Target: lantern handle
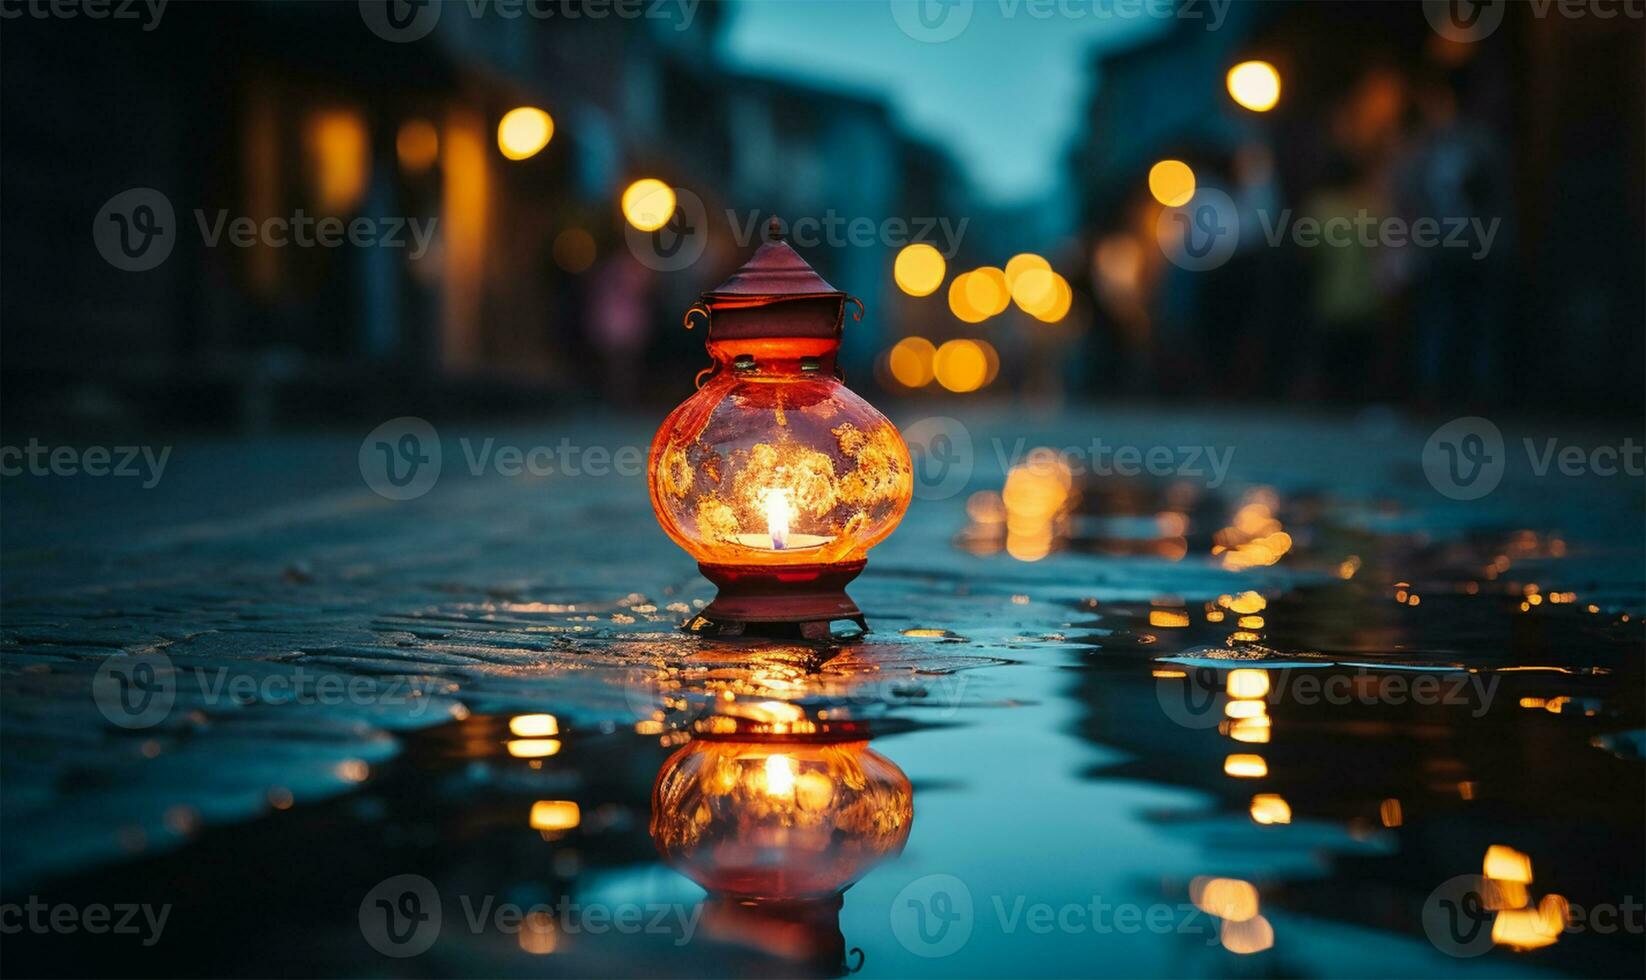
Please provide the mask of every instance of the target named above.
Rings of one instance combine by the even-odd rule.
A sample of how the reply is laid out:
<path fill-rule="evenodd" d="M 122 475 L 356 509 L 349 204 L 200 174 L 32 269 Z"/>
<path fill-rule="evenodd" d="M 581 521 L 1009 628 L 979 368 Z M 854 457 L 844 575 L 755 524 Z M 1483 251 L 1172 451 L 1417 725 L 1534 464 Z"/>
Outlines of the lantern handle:
<path fill-rule="evenodd" d="M 865 307 L 861 300 L 853 296 L 846 296 L 846 302 L 856 305 L 856 312 L 853 316 L 854 322 L 860 322 L 865 314 Z"/>
<path fill-rule="evenodd" d="M 703 303 L 699 302 L 691 306 L 685 313 L 683 317 L 683 324 L 686 329 L 691 330 L 694 326 L 693 318 L 694 314 L 702 316 L 705 322 L 710 321 L 710 312 L 707 306 Z"/>
<path fill-rule="evenodd" d="M 712 365 L 699 371 L 694 379 L 694 387 L 699 390 L 706 384 L 708 379 L 717 371 L 717 367 Z"/>

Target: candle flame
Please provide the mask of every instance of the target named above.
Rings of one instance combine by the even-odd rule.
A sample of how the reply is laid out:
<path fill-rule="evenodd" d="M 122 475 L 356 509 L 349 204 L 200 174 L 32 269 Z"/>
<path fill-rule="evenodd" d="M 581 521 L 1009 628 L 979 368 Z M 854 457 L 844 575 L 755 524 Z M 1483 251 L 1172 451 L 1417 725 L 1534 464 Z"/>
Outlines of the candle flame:
<path fill-rule="evenodd" d="M 792 760 L 787 755 L 775 754 L 766 758 L 764 765 L 765 783 L 765 790 L 768 795 L 776 797 L 789 796 L 793 794 L 795 785 L 795 772 Z"/>
<path fill-rule="evenodd" d="M 768 488 L 761 493 L 761 503 L 766 516 L 773 550 L 782 550 L 786 548 L 790 529 L 790 522 L 794 512 L 789 490 L 777 488 Z"/>

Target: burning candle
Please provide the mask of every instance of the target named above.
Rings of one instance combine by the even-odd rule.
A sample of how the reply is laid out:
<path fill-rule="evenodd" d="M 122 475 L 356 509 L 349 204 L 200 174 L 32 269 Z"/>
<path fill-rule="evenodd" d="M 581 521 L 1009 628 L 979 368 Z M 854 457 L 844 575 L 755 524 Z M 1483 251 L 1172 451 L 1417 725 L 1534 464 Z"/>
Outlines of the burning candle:
<path fill-rule="evenodd" d="M 793 515 L 793 507 L 787 490 L 773 488 L 769 488 L 762 492 L 762 505 L 767 521 L 772 550 L 782 550 L 787 547 L 790 520 Z"/>
<path fill-rule="evenodd" d="M 832 536 L 791 532 L 791 524 L 798 515 L 791 491 L 786 488 L 767 488 L 760 491 L 756 502 L 759 513 L 764 517 L 767 529 L 765 533 L 742 533 L 735 535 L 735 540 L 746 547 L 772 551 L 804 551 L 818 548 L 834 540 Z"/>

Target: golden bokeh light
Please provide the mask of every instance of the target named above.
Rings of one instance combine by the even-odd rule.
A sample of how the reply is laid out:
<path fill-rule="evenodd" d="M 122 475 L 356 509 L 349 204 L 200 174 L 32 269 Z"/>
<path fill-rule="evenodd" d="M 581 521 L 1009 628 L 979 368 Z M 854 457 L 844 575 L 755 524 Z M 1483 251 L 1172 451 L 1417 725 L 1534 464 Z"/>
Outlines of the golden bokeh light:
<path fill-rule="evenodd" d="M 917 243 L 904 247 L 898 254 L 894 263 L 894 278 L 899 288 L 909 295 L 919 297 L 930 295 L 940 287 L 946 274 L 946 262 L 936 248 L 929 244 Z"/>
<path fill-rule="evenodd" d="M 545 738 L 539 739 L 516 739 L 506 742 L 506 748 L 511 757 L 520 758 L 535 759 L 550 757 L 558 754 L 561 748 L 561 744 L 558 740 Z"/>
<path fill-rule="evenodd" d="M 961 273 L 951 281 L 948 292 L 948 301 L 950 309 L 955 317 L 966 323 L 981 323 L 988 315 L 981 312 L 972 305 L 968 296 L 968 283 L 971 273 Z"/>
<path fill-rule="evenodd" d="M 1237 778 L 1260 778 L 1266 776 L 1268 772 L 1266 762 L 1261 755 L 1237 753 L 1228 755 L 1225 760 L 1224 769 L 1225 774 Z"/>
<path fill-rule="evenodd" d="M 1246 955 L 1257 953 L 1271 948 L 1274 944 L 1274 933 L 1271 924 L 1260 914 L 1242 921 L 1227 920 L 1222 923 L 1219 935 L 1222 946 L 1231 953 Z"/>
<path fill-rule="evenodd" d="M 365 193 L 371 167 L 370 138 L 365 118 L 353 109 L 329 109 L 315 113 L 309 120 L 306 135 L 306 143 L 315 191 L 321 209 L 329 214 L 340 214 L 353 208 Z"/>
<path fill-rule="evenodd" d="M 1004 311 L 1010 301 L 1010 292 L 1005 274 L 1000 268 L 985 266 L 972 271 L 966 278 L 965 293 L 969 306 L 986 318 L 994 316 Z"/>
<path fill-rule="evenodd" d="M 887 366 L 894 379 L 900 384 L 910 388 L 919 388 L 928 385 L 935 378 L 933 364 L 937 348 L 924 337 L 906 337 L 895 344 L 888 355 Z"/>
<path fill-rule="evenodd" d="M 1226 680 L 1226 690 L 1230 697 L 1245 699 L 1262 698 L 1270 690 L 1270 679 L 1267 670 L 1251 668 L 1243 668 L 1230 671 Z"/>
<path fill-rule="evenodd" d="M 1281 81 L 1278 72 L 1272 64 L 1259 60 L 1251 60 L 1236 65 L 1227 72 L 1226 81 L 1228 92 L 1238 105 L 1255 112 L 1267 112 L 1277 104 L 1281 93 Z"/>
<path fill-rule="evenodd" d="M 1250 813 L 1254 822 L 1264 825 L 1274 825 L 1289 824 L 1292 819 L 1292 811 L 1287 801 L 1278 794 L 1258 794 L 1251 800 Z"/>
<path fill-rule="evenodd" d="M 1494 844 L 1488 848 L 1483 863 L 1483 873 L 1488 877 L 1499 881 L 1529 883 L 1533 880 L 1531 862 L 1529 856 L 1507 845 Z"/>
<path fill-rule="evenodd" d="M 1149 624 L 1154 627 L 1165 628 L 1187 628 L 1190 624 L 1188 613 L 1180 610 L 1162 610 L 1151 610 L 1149 616 Z"/>
<path fill-rule="evenodd" d="M 574 829 L 579 826 L 581 818 L 579 805 L 575 802 L 562 800 L 540 800 L 533 803 L 529 820 L 531 828 L 541 831 L 558 832 Z"/>
<path fill-rule="evenodd" d="M 1196 178 L 1192 169 L 1184 162 L 1172 159 L 1158 161 L 1151 168 L 1148 175 L 1148 183 L 1151 194 L 1158 202 L 1167 207 L 1178 207 L 1189 202 L 1193 197 L 1196 187 Z"/>
<path fill-rule="evenodd" d="M 975 391 L 982 387 L 988 376 L 988 358 L 978 343 L 971 340 L 958 339 L 948 341 L 938 348 L 933 356 L 932 367 L 936 379 L 941 386 L 952 392 L 963 393 Z"/>
<path fill-rule="evenodd" d="M 551 141 L 554 131 L 554 123 L 549 114 L 541 109 L 529 106 L 522 106 L 509 111 L 500 120 L 497 129 L 497 140 L 500 151 L 509 160 L 522 160 L 530 158 L 542 150 Z"/>
<path fill-rule="evenodd" d="M 1189 891 L 1191 902 L 1202 911 L 1233 922 L 1242 922 L 1255 917 L 1259 910 L 1259 896 L 1256 888 L 1250 882 L 1238 879 L 1200 876 L 1191 881 Z"/>
<path fill-rule="evenodd" d="M 1038 254 L 1030 253 L 1020 253 L 1012 257 L 1006 264 L 1004 268 L 1004 273 L 1009 289 L 1013 290 L 1015 298 L 1016 283 L 1019 277 L 1031 270 L 1051 271 L 1051 267 L 1047 260 Z"/>
<path fill-rule="evenodd" d="M 538 738 L 559 735 L 558 719 L 552 714 L 526 714 L 510 718 L 509 727 L 511 733 L 522 738 Z"/>
<path fill-rule="evenodd" d="M 424 119 L 410 119 L 401 125 L 396 138 L 396 151 L 401 166 L 409 173 L 422 173 L 434 164 L 438 157 L 439 149 L 439 140 L 437 131 L 433 124 Z"/>
<path fill-rule="evenodd" d="M 664 226 L 673 215 L 676 204 L 676 196 L 672 188 L 662 181 L 655 178 L 643 178 L 632 183 L 624 192 L 621 199 L 621 207 L 627 221 L 641 231 L 654 231 Z"/>

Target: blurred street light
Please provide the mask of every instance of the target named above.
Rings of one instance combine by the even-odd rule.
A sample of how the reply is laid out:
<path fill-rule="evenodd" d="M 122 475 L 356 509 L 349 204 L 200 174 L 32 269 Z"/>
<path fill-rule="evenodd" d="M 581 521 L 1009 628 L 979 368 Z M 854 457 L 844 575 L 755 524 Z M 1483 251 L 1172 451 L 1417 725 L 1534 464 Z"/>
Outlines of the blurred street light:
<path fill-rule="evenodd" d="M 946 272 L 946 261 L 934 246 L 923 243 L 916 243 L 904 247 L 899 253 L 894 264 L 894 278 L 899 288 L 909 295 L 919 297 L 930 295 L 940 287 Z"/>
<path fill-rule="evenodd" d="M 654 178 L 643 178 L 632 183 L 622 194 L 621 204 L 626 220 L 637 229 L 648 232 L 657 230 L 667 223 L 675 210 L 676 196 L 671 187 L 662 181 Z"/>
<path fill-rule="evenodd" d="M 1193 170 L 1184 162 L 1173 159 L 1165 159 L 1158 162 L 1151 167 L 1148 177 L 1148 183 L 1151 194 L 1158 202 L 1167 207 L 1178 207 L 1186 203 L 1193 197 L 1196 187 L 1196 179 Z"/>
<path fill-rule="evenodd" d="M 1240 63 L 1229 70 L 1226 77 L 1227 90 L 1234 101 L 1243 107 L 1255 112 L 1267 112 L 1276 105 L 1280 96 L 1281 84 L 1277 70 L 1268 62 L 1254 60 Z"/>
<path fill-rule="evenodd" d="M 533 156 L 544 148 L 551 140 L 554 132 L 554 123 L 549 114 L 539 108 L 524 106 L 511 110 L 503 116 L 498 125 L 497 136 L 499 148 L 505 157 L 512 160 L 523 160 Z"/>

